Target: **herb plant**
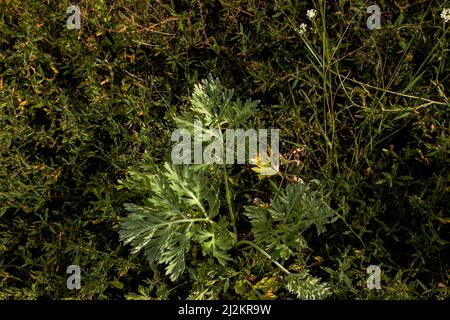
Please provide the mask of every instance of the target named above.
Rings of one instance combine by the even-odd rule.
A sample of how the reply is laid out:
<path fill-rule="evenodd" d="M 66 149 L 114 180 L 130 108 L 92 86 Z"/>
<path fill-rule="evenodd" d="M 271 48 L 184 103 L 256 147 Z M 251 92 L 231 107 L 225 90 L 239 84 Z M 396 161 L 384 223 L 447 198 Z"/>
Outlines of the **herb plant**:
<path fill-rule="evenodd" d="M 238 274 L 239 268 L 234 257 L 245 244 L 245 251 L 251 253 L 257 261 L 264 259 L 273 262 L 272 267 L 283 272 L 282 281 L 286 290 L 300 298 L 307 299 L 326 298 L 329 293 L 329 288 L 317 278 L 310 275 L 306 267 L 301 265 L 301 271 L 291 271 L 282 264 L 298 259 L 309 244 L 303 233 L 314 225 L 318 236 L 325 231 L 326 224 L 335 221 L 335 212 L 326 205 L 317 192 L 313 191 L 306 185 L 297 183 L 275 190 L 274 196 L 267 206 L 253 204 L 245 206 L 239 211 L 234 208 L 230 196 L 233 192 L 231 182 L 233 178 L 231 165 L 174 165 L 168 162 L 160 165 L 154 163 L 151 158 L 145 157 L 140 170 L 130 171 L 126 180 L 121 181 L 122 186 L 130 190 L 137 189 L 149 192 L 140 204 L 125 203 L 128 215 L 121 224 L 120 239 L 126 244 L 131 244 L 133 254 L 143 251 L 149 262 L 165 266 L 165 274 L 173 281 L 178 280 L 186 270 L 198 268 L 189 256 L 192 250 L 201 252 L 202 258 L 213 264 L 231 267 Z M 220 81 L 210 76 L 199 85 L 196 85 L 191 100 L 191 107 L 188 114 L 174 118 L 177 124 L 188 129 L 193 129 L 195 121 L 200 121 L 207 131 L 213 129 L 237 128 L 246 124 L 248 120 L 256 115 L 257 101 L 248 100 L 244 103 L 239 99 L 233 99 L 233 91 L 223 88 Z M 242 220 L 247 219 L 250 223 L 250 228 L 243 222 L 236 225 L 236 215 Z M 224 179 L 213 179 L 222 171 Z M 228 207 L 228 214 L 223 214 L 225 203 Z M 196 282 L 195 277 L 187 281 Z M 272 273 L 276 270 L 268 270 L 267 273 Z"/>

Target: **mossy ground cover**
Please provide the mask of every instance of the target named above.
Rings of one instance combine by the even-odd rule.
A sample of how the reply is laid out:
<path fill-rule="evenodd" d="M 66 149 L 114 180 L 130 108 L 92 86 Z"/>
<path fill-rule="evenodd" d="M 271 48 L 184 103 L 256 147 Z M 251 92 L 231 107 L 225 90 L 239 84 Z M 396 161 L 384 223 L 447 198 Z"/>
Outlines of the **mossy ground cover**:
<path fill-rule="evenodd" d="M 189 1 L 81 1 L 81 30 L 66 29 L 68 1 L 0 1 L 0 299 L 116 299 L 131 298 L 170 299 L 197 298 L 257 299 L 296 298 L 280 285 L 271 261 L 254 263 L 266 259 L 257 250 L 239 253 L 234 269 L 213 268 L 199 252 L 190 252 L 190 269 L 174 283 L 165 273 L 163 267 L 148 262 L 143 254 L 130 254 L 130 247 L 119 241 L 120 224 L 127 215 L 124 204 L 142 202 L 142 190 L 120 188 L 120 182 L 148 156 L 159 164 L 170 157 L 170 133 L 177 128 L 172 116 L 186 112 L 195 85 L 210 74 L 218 78 L 226 88 L 235 88 L 235 96 L 261 101 L 253 121 L 260 126 L 280 128 L 280 152 L 285 160 L 281 176 L 260 180 L 248 165 L 233 169 L 231 199 L 236 210 L 258 201 L 265 207 L 278 188 L 304 181 L 335 211 L 337 220 L 319 235 L 307 233 L 308 247 L 298 256 L 284 262 L 292 269 L 304 268 L 330 285 L 332 298 L 365 299 L 440 299 L 449 297 L 448 277 L 449 233 L 450 76 L 449 47 L 450 25 L 439 16 L 449 1 L 377 1 L 382 10 L 381 29 L 367 30 L 367 1 L 245 1 L 241 0 Z M 82 289 L 71 291 L 66 288 L 66 268 L 73 263 L 82 268 Z M 366 289 L 367 266 L 378 265 L 382 271 L 382 290 Z M 241 235 L 246 240 L 249 220 L 244 216 L 236 216 Z M 318 15 L 311 21 L 305 13 L 314 7 Z M 299 30 L 300 23 L 306 23 L 306 33 Z"/>

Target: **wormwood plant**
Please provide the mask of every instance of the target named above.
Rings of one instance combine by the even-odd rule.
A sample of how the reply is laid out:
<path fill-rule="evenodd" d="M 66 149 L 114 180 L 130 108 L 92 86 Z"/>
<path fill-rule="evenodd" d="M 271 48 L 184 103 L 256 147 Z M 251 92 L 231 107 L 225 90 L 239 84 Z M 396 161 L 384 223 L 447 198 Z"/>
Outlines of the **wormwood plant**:
<path fill-rule="evenodd" d="M 251 257 L 256 260 L 256 265 L 269 265 L 265 270 L 254 270 L 261 277 L 275 275 L 279 283 L 272 287 L 284 289 L 302 299 L 321 299 L 330 295 L 330 288 L 318 278 L 311 275 L 302 260 L 303 251 L 307 248 L 306 230 L 314 225 L 318 235 L 325 231 L 325 225 L 334 221 L 335 212 L 324 203 L 319 194 L 303 184 L 288 185 L 281 189 L 277 188 L 269 204 L 243 205 L 236 211 L 237 203 L 232 203 L 233 186 L 228 182 L 232 179 L 232 166 L 216 164 L 206 166 L 176 165 L 167 162 L 161 165 L 156 164 L 146 155 L 139 169 L 129 171 L 125 180 L 120 181 L 121 187 L 135 193 L 140 200 L 139 204 L 125 203 L 128 214 L 121 224 L 120 240 L 132 246 L 132 253 L 143 251 L 149 262 L 165 266 L 165 273 L 173 282 L 184 276 L 191 285 L 189 298 L 219 298 L 224 296 L 230 284 L 229 274 L 233 277 L 235 292 L 239 291 L 243 276 L 252 263 L 248 260 L 243 265 L 241 257 Z M 213 130 L 248 126 L 252 117 L 256 114 L 258 101 L 234 99 L 234 91 L 223 88 L 219 80 L 210 77 L 196 86 L 191 98 L 191 107 L 186 115 L 173 117 L 179 127 L 193 131 L 194 122 L 200 122 L 205 133 Z M 209 285 L 201 282 L 212 272 L 214 278 L 209 280 Z M 250 223 L 251 228 L 243 221 L 245 217 Z M 291 268 L 283 265 L 289 263 L 296 266 Z M 226 205 L 228 214 L 223 212 Z"/>

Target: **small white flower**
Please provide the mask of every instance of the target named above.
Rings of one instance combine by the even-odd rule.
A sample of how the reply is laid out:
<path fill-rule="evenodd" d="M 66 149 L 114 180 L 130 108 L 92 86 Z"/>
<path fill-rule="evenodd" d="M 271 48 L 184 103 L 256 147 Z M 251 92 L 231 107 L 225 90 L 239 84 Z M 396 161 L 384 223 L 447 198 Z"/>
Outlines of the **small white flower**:
<path fill-rule="evenodd" d="M 450 22 L 450 9 L 448 8 L 445 9 L 444 8 L 440 16 L 443 20 L 444 18 L 444 22 Z"/>
<path fill-rule="evenodd" d="M 298 28 L 296 28 L 296 31 L 301 35 L 305 34 L 307 30 L 307 25 L 305 23 L 301 23 L 303 24 L 300 24 Z"/>
<path fill-rule="evenodd" d="M 311 10 L 307 10 L 307 17 L 311 20 L 312 20 L 316 17 L 317 13 L 317 10 L 313 9 L 309 9 Z"/>

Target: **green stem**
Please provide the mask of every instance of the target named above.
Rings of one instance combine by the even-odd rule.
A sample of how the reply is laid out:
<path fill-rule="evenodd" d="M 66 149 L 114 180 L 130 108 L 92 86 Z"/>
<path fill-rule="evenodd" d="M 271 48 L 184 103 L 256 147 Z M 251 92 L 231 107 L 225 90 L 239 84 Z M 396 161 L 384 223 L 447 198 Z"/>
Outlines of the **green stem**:
<path fill-rule="evenodd" d="M 234 235 L 235 235 L 236 241 L 238 237 L 236 224 L 235 219 L 235 217 L 232 206 L 231 195 L 230 189 L 228 181 L 228 176 L 226 162 L 224 158 L 222 169 L 223 169 L 224 179 L 225 181 L 226 199 L 229 213 L 232 226 Z M 223 141 L 222 129 L 219 123 L 218 128 L 218 129 L 221 135 L 221 141 Z M 222 147 L 222 154 L 225 158 L 226 150 L 224 146 L 222 146 Z"/>
<path fill-rule="evenodd" d="M 233 211 L 231 199 L 231 193 L 229 188 L 228 177 L 227 171 L 226 164 L 224 164 L 223 167 L 224 176 L 226 193 L 226 198 L 229 212 L 232 225 L 234 234 L 237 240 L 237 230 L 236 226 L 235 217 Z"/>
<path fill-rule="evenodd" d="M 237 243 L 237 246 L 239 246 L 243 244 L 247 244 L 253 247 L 263 254 L 263 255 L 269 259 L 283 271 L 288 274 L 291 274 L 291 272 L 290 272 L 282 266 L 282 265 L 272 258 L 270 254 L 260 247 L 252 242 L 251 242 L 247 240 L 242 240 Z"/>

